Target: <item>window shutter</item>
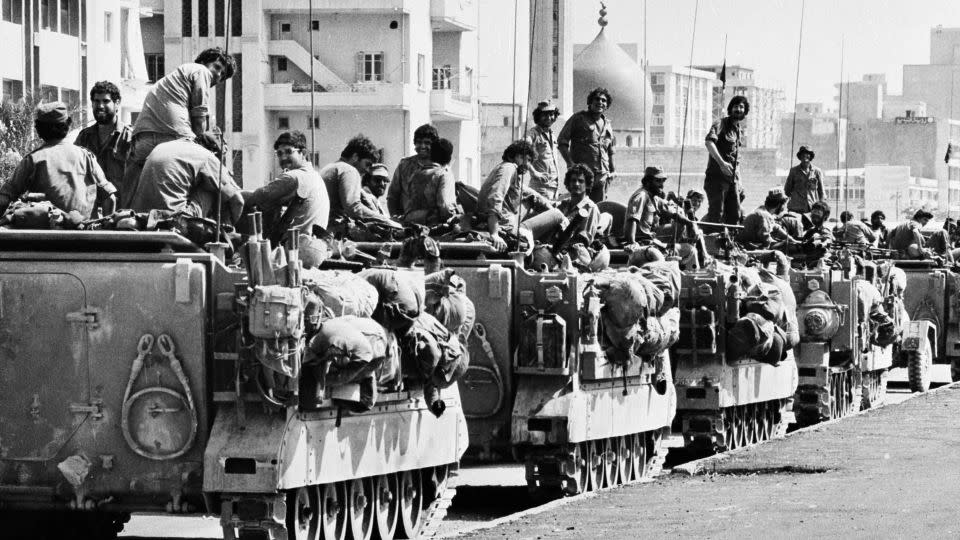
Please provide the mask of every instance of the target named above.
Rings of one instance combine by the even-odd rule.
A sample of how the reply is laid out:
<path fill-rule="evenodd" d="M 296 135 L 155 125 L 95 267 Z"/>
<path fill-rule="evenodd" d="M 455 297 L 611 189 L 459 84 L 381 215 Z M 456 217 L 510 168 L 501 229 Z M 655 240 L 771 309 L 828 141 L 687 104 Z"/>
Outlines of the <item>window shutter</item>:
<path fill-rule="evenodd" d="M 375 80 L 382 82 L 385 81 L 385 54 L 383 50 L 378 53 L 379 63 L 379 69 Z"/>
<path fill-rule="evenodd" d="M 356 82 L 362 82 L 364 79 L 364 53 L 361 51 L 356 54 Z"/>

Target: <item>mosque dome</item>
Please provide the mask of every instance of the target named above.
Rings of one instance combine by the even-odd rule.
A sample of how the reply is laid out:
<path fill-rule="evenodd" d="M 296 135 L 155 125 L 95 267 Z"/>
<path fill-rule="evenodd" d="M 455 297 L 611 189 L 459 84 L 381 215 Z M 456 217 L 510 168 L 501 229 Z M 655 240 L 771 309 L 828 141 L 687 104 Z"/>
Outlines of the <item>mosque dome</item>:
<path fill-rule="evenodd" d="M 599 20 L 600 30 L 595 39 L 574 58 L 573 67 L 573 97 L 575 110 L 586 110 L 586 98 L 590 91 L 597 87 L 604 87 L 611 93 L 613 103 L 606 113 L 616 131 L 629 130 L 641 130 L 645 123 L 650 126 L 653 97 L 643 68 L 617 44 L 608 38 L 605 33 L 606 19 L 606 8 L 600 10 L 601 16 Z M 644 88 L 646 92 L 646 116 L 644 110 Z"/>

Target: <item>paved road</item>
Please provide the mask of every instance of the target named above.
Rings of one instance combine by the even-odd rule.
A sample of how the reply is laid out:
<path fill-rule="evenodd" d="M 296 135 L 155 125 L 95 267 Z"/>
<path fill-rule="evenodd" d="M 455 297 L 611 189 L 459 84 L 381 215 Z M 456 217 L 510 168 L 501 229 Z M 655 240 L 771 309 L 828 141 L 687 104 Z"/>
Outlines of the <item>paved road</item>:
<path fill-rule="evenodd" d="M 461 473 L 461 487 L 447 518 L 441 528 L 441 533 L 446 535 L 469 530 L 495 519 L 530 508 L 535 504 L 526 494 L 523 465 L 505 465 L 472 467 L 463 469 Z M 220 538 L 219 520 L 215 517 L 172 517 L 165 514 L 135 515 L 126 526 L 121 536 L 147 538 Z M 887 403 L 900 403 L 912 395 L 906 387 L 906 374 L 904 369 L 896 369 L 891 372 Z M 932 380 L 939 383 L 949 382 L 949 366 L 935 365 Z M 682 437 L 676 436 L 666 440 L 667 447 L 682 447 Z"/>
<path fill-rule="evenodd" d="M 894 406 L 883 407 L 851 418 L 808 428 L 774 441 L 703 461 L 696 477 L 673 474 L 653 482 L 607 491 L 488 529 L 469 533 L 466 538 L 556 539 L 601 538 L 609 540 L 658 537 L 721 538 L 958 538 L 960 531 L 955 502 L 960 499 L 960 464 L 956 451 L 960 444 L 960 385 L 950 385 Z"/>

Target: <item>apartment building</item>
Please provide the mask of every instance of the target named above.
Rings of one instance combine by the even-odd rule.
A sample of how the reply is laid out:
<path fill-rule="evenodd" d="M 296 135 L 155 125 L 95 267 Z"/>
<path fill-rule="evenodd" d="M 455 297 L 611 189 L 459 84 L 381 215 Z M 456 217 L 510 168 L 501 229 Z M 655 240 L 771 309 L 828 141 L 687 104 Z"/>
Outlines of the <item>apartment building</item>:
<path fill-rule="evenodd" d="M 314 162 L 320 165 L 336 160 L 348 139 L 360 132 L 368 136 L 383 149 L 383 161 L 392 169 L 402 157 L 413 153 L 412 135 L 417 126 L 431 121 L 456 147 L 451 169 L 459 180 L 476 184 L 479 180 L 479 129 L 476 93 L 478 0 L 366 0 L 361 3 L 344 0 L 315 0 L 311 16 L 308 2 L 291 0 L 163 0 L 162 65 L 164 73 L 193 58 L 200 50 L 213 46 L 228 46 L 238 65 L 237 75 L 217 88 L 215 116 L 231 147 L 234 174 L 248 188 L 260 187 L 278 172 L 272 152 L 273 141 L 284 130 L 302 130 L 311 142 Z M 145 31 L 144 53 L 157 50 L 156 31 Z"/>
<path fill-rule="evenodd" d="M 713 121 L 713 89 L 718 83 L 714 72 L 669 65 L 666 66 L 649 66 L 647 70 L 651 93 L 647 99 L 652 100 L 652 112 L 649 122 L 649 137 L 648 144 L 655 146 L 679 147 L 684 140 L 686 145 L 702 145 L 706 135 Z"/>
<path fill-rule="evenodd" d="M 784 94 L 781 89 L 769 86 L 757 80 L 753 69 L 738 65 L 726 66 L 726 87 L 719 84 L 715 85 L 713 91 L 713 122 L 727 114 L 726 107 L 735 94 L 746 96 L 750 104 L 750 112 L 746 120 L 744 145 L 749 148 L 778 148 L 780 142 L 781 128 L 780 124 Z M 719 79 L 723 66 L 719 65 L 693 66 L 697 69 L 714 72 Z"/>
<path fill-rule="evenodd" d="M 123 114 L 129 120 L 131 110 L 139 110 L 140 93 L 138 89 L 146 80 L 146 71 L 141 44 L 140 17 L 149 17 L 151 12 L 142 10 L 139 0 L 1 0 L 0 5 L 0 41 L 8 52 L 0 56 L 0 78 L 2 82 L 2 98 L 17 100 L 25 96 L 31 96 L 48 101 L 62 100 L 75 111 L 75 121 L 79 123 L 87 117 L 89 88 L 98 80 L 109 80 L 120 85 L 126 107 Z"/>

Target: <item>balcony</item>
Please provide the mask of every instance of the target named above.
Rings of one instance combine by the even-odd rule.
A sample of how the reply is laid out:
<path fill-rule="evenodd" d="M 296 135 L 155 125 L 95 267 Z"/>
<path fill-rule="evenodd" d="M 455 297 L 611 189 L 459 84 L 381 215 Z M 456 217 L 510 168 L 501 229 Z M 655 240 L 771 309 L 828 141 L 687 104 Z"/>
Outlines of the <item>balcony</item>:
<path fill-rule="evenodd" d="M 364 0 L 360 2 L 353 0 L 313 0 L 313 10 L 315 14 L 327 12 L 350 13 L 393 13 L 400 12 L 409 13 L 411 0 Z M 308 4 L 302 0 L 262 0 L 262 8 L 263 12 L 281 12 L 288 13 L 301 12 L 306 13 L 308 9 Z"/>
<path fill-rule="evenodd" d="M 431 27 L 434 32 L 453 32 L 474 31 L 477 27 L 477 0 L 430 0 Z"/>
<path fill-rule="evenodd" d="M 339 86 L 325 86 L 315 83 L 313 97 L 315 110 L 336 109 L 385 110 L 410 110 L 417 91 L 413 85 L 392 83 L 358 83 Z M 307 83 L 277 83 L 264 85 L 264 107 L 269 110 L 309 110 L 311 106 L 311 85 Z"/>
<path fill-rule="evenodd" d="M 430 108 L 431 116 L 434 120 L 441 121 L 460 121 L 473 119 L 473 107 L 470 96 L 465 96 L 455 92 L 454 90 L 447 89 L 443 90 L 432 90 L 430 97 Z"/>

